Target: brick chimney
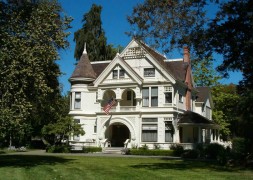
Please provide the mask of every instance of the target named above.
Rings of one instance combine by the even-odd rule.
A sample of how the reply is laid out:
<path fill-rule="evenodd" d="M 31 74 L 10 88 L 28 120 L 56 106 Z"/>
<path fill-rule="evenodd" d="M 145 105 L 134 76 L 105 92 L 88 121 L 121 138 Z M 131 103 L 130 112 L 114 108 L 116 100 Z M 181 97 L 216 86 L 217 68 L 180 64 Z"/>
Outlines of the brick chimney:
<path fill-rule="evenodd" d="M 185 68 L 186 68 L 185 83 L 187 85 L 186 96 L 186 110 L 191 110 L 191 96 L 192 84 L 192 80 L 191 73 L 192 75 L 191 68 L 190 55 L 188 47 L 184 47 L 183 49 L 184 53 L 183 59 Z"/>

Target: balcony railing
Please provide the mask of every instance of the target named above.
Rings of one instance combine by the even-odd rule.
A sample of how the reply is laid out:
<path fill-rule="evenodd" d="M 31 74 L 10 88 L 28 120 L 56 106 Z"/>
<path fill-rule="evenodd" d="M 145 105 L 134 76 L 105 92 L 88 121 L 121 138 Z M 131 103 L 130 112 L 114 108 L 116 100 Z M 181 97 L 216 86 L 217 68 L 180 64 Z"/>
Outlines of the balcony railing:
<path fill-rule="evenodd" d="M 136 110 L 136 106 L 120 106 L 119 109 L 116 107 L 112 107 L 110 110 L 110 112 L 135 112 Z M 103 112 L 103 107 L 101 107 L 101 112 Z"/>

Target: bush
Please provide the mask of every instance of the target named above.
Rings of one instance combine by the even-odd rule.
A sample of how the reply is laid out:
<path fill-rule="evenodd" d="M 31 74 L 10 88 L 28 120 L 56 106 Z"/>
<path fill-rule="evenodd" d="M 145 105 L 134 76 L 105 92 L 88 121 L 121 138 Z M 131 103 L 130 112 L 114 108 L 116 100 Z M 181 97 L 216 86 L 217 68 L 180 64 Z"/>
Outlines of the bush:
<path fill-rule="evenodd" d="M 237 159 L 241 159 L 245 157 L 246 157 L 247 153 L 247 141 L 243 138 L 234 138 L 232 141 L 232 152 L 235 158 Z"/>
<path fill-rule="evenodd" d="M 102 152 L 102 148 L 100 147 L 94 147 L 88 146 L 90 147 L 85 146 L 87 147 L 83 147 L 83 151 L 81 152 L 86 153 L 91 153 L 98 152 Z"/>
<path fill-rule="evenodd" d="M 178 144 L 172 144 L 170 147 L 171 150 L 173 150 L 173 155 L 176 156 L 180 156 L 184 153 L 184 149 L 183 146 L 182 146 Z"/>
<path fill-rule="evenodd" d="M 197 150 L 184 150 L 186 151 L 182 154 L 182 158 L 191 159 L 197 159 L 199 156 L 199 151 Z"/>
<path fill-rule="evenodd" d="M 225 153 L 225 149 L 222 145 L 215 143 L 211 143 L 213 144 L 208 144 L 204 150 L 206 158 L 210 159 L 214 159 L 217 160 L 218 156 L 223 154 Z"/>
<path fill-rule="evenodd" d="M 130 149 L 129 154 L 132 155 L 140 155 L 155 156 L 172 156 L 173 154 L 173 150 L 166 150 L 156 149 L 150 150 L 144 149 L 138 148 L 140 149 Z"/>
<path fill-rule="evenodd" d="M 70 146 L 66 145 L 53 145 L 51 146 L 47 146 L 46 148 L 46 152 L 51 153 L 69 153 L 71 148 Z"/>
<path fill-rule="evenodd" d="M 143 146 L 138 149 L 144 150 L 148 150 L 149 149 L 147 145 L 145 144 L 143 145 L 141 145 Z"/>

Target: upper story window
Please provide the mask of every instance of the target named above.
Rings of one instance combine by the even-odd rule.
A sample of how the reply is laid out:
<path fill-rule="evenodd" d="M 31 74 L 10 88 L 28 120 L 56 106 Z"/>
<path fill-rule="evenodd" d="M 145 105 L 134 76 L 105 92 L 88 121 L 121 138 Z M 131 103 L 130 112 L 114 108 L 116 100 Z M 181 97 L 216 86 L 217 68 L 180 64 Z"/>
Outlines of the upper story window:
<path fill-rule="evenodd" d="M 158 106 L 158 87 L 147 87 L 145 88 L 142 89 L 143 107 L 149 107 Z"/>
<path fill-rule="evenodd" d="M 74 105 L 74 109 L 81 109 L 81 92 L 75 92 L 75 98 Z"/>
<path fill-rule="evenodd" d="M 125 77 L 125 70 L 123 69 L 118 70 L 117 68 L 117 70 L 113 70 L 112 74 L 112 78 L 114 79 L 123 78 Z"/>
<path fill-rule="evenodd" d="M 165 104 L 172 104 L 173 91 L 172 86 L 167 86 L 165 87 L 164 88 L 165 100 Z"/>
<path fill-rule="evenodd" d="M 206 107 L 206 118 L 211 119 L 211 108 L 210 107 Z"/>
<path fill-rule="evenodd" d="M 118 70 L 113 70 L 113 79 L 117 79 L 118 77 Z"/>
<path fill-rule="evenodd" d="M 119 78 L 124 78 L 125 76 L 125 71 L 126 70 L 122 69 L 120 70 L 119 71 Z"/>
<path fill-rule="evenodd" d="M 183 95 L 181 94 L 179 94 L 179 102 L 183 103 Z"/>
<path fill-rule="evenodd" d="M 144 71 L 144 77 L 155 77 L 155 68 L 145 68 Z"/>

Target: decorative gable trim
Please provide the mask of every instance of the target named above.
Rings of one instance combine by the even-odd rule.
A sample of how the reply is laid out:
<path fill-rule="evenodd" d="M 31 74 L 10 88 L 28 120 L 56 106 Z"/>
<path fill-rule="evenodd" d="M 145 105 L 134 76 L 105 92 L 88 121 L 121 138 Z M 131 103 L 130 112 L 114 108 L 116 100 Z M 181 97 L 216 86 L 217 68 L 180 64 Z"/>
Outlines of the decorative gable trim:
<path fill-rule="evenodd" d="M 111 62 L 99 76 L 94 82 L 94 87 L 98 87 L 103 81 L 105 78 L 109 76 L 109 75 L 112 71 L 118 65 L 122 67 L 125 71 L 127 73 L 128 73 L 131 78 L 139 85 L 141 85 L 143 81 L 143 80 L 128 64 L 118 55 L 116 55 L 116 56 Z"/>

